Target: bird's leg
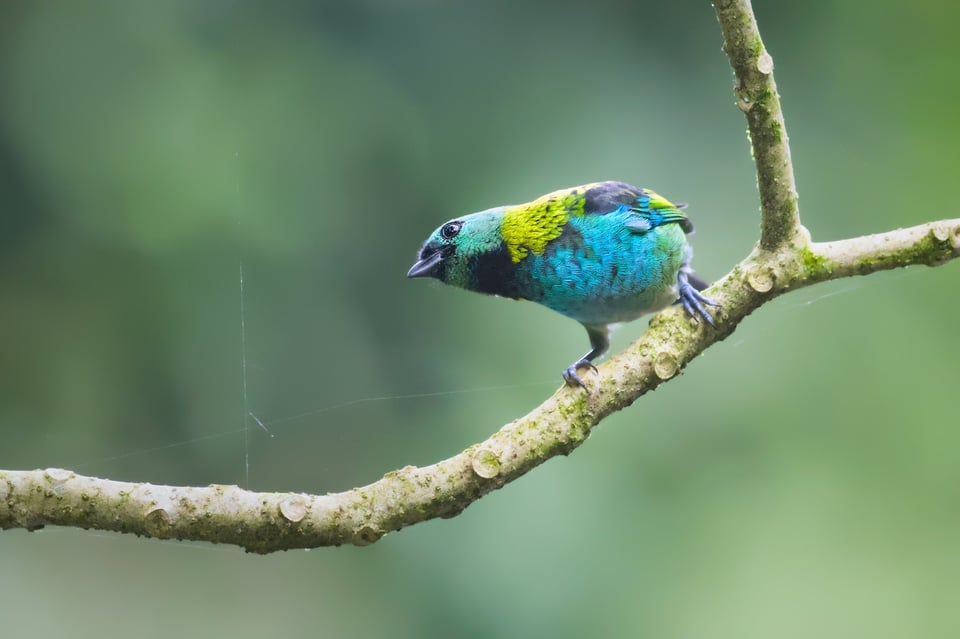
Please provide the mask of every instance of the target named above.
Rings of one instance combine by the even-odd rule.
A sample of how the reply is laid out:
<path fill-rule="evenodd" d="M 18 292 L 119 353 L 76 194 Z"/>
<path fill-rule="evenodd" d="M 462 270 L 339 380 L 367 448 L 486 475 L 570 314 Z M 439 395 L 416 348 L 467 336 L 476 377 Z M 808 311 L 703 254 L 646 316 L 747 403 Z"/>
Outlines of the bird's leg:
<path fill-rule="evenodd" d="M 596 371 L 596 366 L 591 362 L 606 352 L 609 347 L 609 328 L 606 326 L 585 326 L 590 340 L 591 350 L 576 362 L 567 368 L 562 375 L 566 383 L 571 386 L 579 386 L 586 389 L 585 385 L 582 381 L 577 373 L 578 369 L 584 368 L 588 368 Z"/>
<path fill-rule="evenodd" d="M 696 319 L 703 317 L 710 325 L 714 327 L 714 319 L 705 306 L 719 306 L 718 304 L 702 295 L 691 279 L 697 284 L 707 284 L 695 275 L 687 262 L 680 269 L 677 275 L 679 300 L 689 315 Z"/>

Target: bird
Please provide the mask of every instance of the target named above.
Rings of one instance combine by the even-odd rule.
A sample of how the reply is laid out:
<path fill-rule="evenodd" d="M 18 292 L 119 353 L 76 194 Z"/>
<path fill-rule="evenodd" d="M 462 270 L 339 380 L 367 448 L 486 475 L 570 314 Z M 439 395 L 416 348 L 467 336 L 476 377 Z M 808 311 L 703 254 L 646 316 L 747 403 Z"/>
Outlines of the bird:
<path fill-rule="evenodd" d="M 691 269 L 692 250 L 686 237 L 694 228 L 684 211 L 686 204 L 675 204 L 651 190 L 616 181 L 603 181 L 553 191 L 525 204 L 500 206 L 449 220 L 441 225 L 427 238 L 407 274 L 408 278 L 432 278 L 453 286 L 489 295 L 536 302 L 585 326 L 591 349 L 562 372 L 566 384 L 587 389 L 578 372 L 582 369 L 597 370 L 593 362 L 608 350 L 611 327 L 680 302 L 691 317 L 715 325 L 708 306 L 719 306 L 700 293 L 709 285 Z"/>

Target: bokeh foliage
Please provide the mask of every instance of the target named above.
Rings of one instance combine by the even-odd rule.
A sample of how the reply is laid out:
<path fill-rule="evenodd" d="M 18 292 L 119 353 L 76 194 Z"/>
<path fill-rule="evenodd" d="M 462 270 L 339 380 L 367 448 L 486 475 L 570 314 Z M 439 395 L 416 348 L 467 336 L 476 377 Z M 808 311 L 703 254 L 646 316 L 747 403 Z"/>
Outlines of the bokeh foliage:
<path fill-rule="evenodd" d="M 487 3 L 367 0 L 350 3 L 177 2 L 4 2 L 0 12 L 0 468 L 66 466 L 87 474 L 171 484 L 241 483 L 259 490 L 334 491 L 362 484 L 404 464 L 426 464 L 458 451 L 534 406 L 559 383 L 559 371 L 586 347 L 580 326 L 533 305 L 494 300 L 403 278 L 423 237 L 446 218 L 595 179 L 625 179 L 690 204 L 699 272 L 717 278 L 748 252 L 758 236 L 755 179 L 715 19 L 707 2 Z M 467 637 L 518 636 L 849 637 L 955 636 L 960 627 L 957 389 L 957 266 L 830 283 L 781 298 L 764 308 L 677 379 L 602 425 L 584 447 L 479 502 L 458 518 L 418 526 L 368 547 L 249 557 L 238 551 L 64 530 L 0 535 L 0 623 L 10 636 L 246 636 Z M 757 3 L 759 23 L 774 60 L 793 146 L 803 218 L 817 240 L 844 237 L 958 215 L 952 191 L 958 165 L 956 4 L 937 1 Z M 245 417 L 241 352 L 246 351 L 247 406 L 272 428 L 272 439 Z M 619 330 L 615 349 L 643 331 L 638 321 Z M 240 264 L 244 270 L 245 349 L 241 349 Z"/>

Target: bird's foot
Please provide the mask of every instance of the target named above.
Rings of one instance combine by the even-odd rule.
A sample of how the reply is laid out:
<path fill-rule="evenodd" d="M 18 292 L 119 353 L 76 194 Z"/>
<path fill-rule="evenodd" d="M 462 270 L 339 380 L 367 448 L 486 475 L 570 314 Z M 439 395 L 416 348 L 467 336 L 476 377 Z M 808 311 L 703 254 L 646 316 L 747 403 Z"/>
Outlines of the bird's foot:
<path fill-rule="evenodd" d="M 586 359 L 581 359 L 565 369 L 562 375 L 567 385 L 572 386 L 578 386 L 586 390 L 588 389 L 579 376 L 577 371 L 584 368 L 594 370 L 592 371 L 597 372 L 597 368 L 593 363 Z"/>
<path fill-rule="evenodd" d="M 702 295 L 693 285 L 681 278 L 679 286 L 679 300 L 688 314 L 697 320 L 701 317 L 710 325 L 714 326 L 714 320 L 712 316 L 705 306 L 711 306 L 718 307 L 719 304 Z"/>

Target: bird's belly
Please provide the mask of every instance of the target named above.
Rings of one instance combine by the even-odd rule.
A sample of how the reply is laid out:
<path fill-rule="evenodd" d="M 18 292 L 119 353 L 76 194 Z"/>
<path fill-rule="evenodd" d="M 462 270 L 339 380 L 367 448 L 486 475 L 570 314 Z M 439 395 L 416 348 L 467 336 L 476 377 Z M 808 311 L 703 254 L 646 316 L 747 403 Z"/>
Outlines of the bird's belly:
<path fill-rule="evenodd" d="M 646 314 L 662 310 L 676 301 L 678 297 L 677 286 L 653 287 L 628 293 L 618 292 L 600 292 L 584 297 L 575 297 L 559 295 L 549 296 L 540 303 L 566 316 L 585 324 L 598 325 L 632 321 Z"/>

